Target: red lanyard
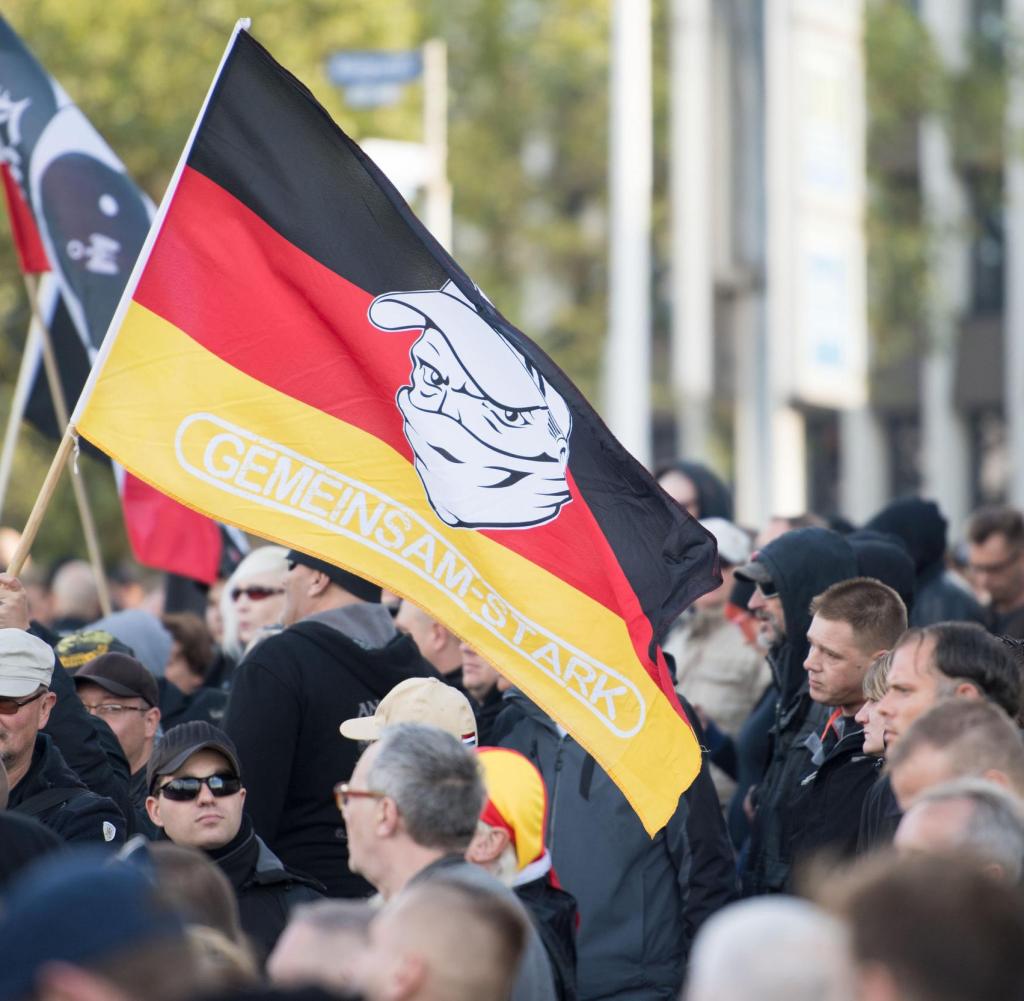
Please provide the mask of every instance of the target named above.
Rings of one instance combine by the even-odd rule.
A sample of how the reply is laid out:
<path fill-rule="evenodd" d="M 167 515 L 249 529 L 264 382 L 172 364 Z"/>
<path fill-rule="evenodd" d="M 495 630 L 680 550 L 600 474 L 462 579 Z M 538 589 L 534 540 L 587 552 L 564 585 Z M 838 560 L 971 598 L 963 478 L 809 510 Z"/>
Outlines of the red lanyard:
<path fill-rule="evenodd" d="M 821 740 L 823 744 L 830 729 L 834 732 L 838 741 L 839 738 L 838 730 L 835 727 L 835 722 L 840 716 L 842 711 L 841 707 L 835 709 L 830 716 L 821 735 Z"/>

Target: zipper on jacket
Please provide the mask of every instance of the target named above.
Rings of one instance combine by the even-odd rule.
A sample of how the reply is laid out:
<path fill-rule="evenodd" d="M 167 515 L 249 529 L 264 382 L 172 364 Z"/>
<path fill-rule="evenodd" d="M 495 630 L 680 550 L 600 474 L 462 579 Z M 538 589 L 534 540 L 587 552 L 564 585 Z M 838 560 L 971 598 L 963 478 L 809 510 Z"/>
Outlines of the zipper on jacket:
<path fill-rule="evenodd" d="M 554 766 L 554 778 L 550 795 L 551 800 L 550 807 L 550 821 L 548 827 L 548 844 L 554 844 L 555 826 L 558 803 L 558 790 L 561 770 L 563 765 L 563 753 L 564 743 L 568 736 L 559 736 Z"/>

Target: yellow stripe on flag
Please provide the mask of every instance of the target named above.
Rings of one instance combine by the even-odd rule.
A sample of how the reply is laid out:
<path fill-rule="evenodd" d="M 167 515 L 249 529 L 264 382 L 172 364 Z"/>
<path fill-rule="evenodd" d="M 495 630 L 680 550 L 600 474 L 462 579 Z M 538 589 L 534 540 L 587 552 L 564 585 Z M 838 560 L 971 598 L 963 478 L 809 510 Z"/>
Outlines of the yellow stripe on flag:
<path fill-rule="evenodd" d="M 234 368 L 159 316 L 134 301 L 76 429 L 137 476 L 189 506 L 268 539 L 282 540 L 376 581 L 401 594 L 414 594 L 429 613 L 444 621 L 537 703 L 555 715 L 592 754 L 599 745 L 607 768 L 650 832 L 660 829 L 674 811 L 674 804 L 700 768 L 700 753 L 693 734 L 637 661 L 623 619 L 539 566 L 481 534 L 449 528 L 429 509 L 418 477 L 408 460 L 375 436 L 286 395 Z"/>

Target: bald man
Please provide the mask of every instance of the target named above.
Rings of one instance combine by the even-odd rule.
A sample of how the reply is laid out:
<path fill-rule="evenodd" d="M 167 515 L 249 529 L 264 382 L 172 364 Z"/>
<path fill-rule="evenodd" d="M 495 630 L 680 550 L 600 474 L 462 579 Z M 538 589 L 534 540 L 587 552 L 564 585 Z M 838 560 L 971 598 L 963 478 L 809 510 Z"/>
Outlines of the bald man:
<path fill-rule="evenodd" d="M 394 623 L 399 631 L 411 637 L 420 651 L 421 656 L 435 668 L 446 683 L 462 691 L 462 658 L 459 639 L 438 621 L 407 600 L 402 600 Z"/>
<path fill-rule="evenodd" d="M 356 977 L 369 1001 L 505 1001 L 510 995 L 527 938 L 527 925 L 518 910 L 508 901 L 486 889 L 445 876 L 408 887 L 376 916 L 369 929 L 369 941 Z"/>

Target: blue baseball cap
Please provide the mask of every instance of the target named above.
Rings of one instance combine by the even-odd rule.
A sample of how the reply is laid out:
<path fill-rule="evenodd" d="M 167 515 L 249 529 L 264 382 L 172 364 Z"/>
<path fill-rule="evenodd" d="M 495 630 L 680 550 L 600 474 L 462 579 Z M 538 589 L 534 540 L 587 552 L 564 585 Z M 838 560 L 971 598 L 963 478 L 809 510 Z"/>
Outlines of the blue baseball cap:
<path fill-rule="evenodd" d="M 10 886 L 0 919 L 0 1001 L 14 1001 L 33 992 L 39 972 L 46 964 L 57 961 L 83 966 L 101 963 L 109 957 L 158 940 L 183 940 L 185 933 L 183 919 L 161 899 L 154 884 L 136 866 L 112 860 L 110 854 L 91 848 L 62 853 L 33 864 Z"/>

